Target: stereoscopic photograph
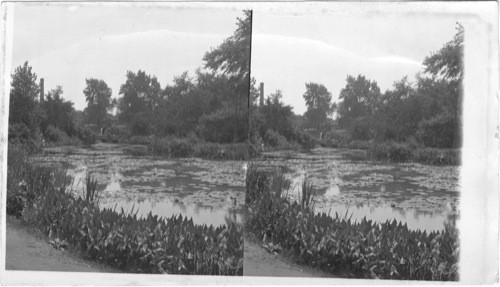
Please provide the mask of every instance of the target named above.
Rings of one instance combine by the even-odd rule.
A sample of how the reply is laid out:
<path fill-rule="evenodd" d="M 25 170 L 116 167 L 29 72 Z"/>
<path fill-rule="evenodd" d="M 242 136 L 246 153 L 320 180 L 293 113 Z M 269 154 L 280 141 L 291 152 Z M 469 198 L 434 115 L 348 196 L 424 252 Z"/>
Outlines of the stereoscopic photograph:
<path fill-rule="evenodd" d="M 244 191 L 248 105 L 251 10 L 177 7 L 148 5 L 91 3 L 15 3 L 13 8 L 14 16 L 8 128 L 6 270 L 21 270 L 120 272 L 219 275 L 242 275 Z"/>
<path fill-rule="evenodd" d="M 451 2 L 2 2 L 0 71 L 2 163 L 1 187 L 0 285 L 177 285 L 374 284 L 406 284 L 416 281 L 426 284 L 458 283 L 471 284 L 498 282 L 498 78 L 498 3 Z"/>

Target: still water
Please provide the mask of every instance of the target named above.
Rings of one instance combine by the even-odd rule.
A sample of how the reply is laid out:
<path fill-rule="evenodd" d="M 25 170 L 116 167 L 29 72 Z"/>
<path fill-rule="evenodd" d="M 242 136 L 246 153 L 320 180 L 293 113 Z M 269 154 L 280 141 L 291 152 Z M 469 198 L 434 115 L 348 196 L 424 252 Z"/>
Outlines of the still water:
<path fill-rule="evenodd" d="M 291 181 L 291 187 L 287 194 L 291 200 L 298 200 L 304 178 L 316 188 L 314 203 L 316 212 L 326 212 L 333 216 L 337 213 L 341 218 L 349 218 L 353 221 L 360 221 L 365 217 L 369 220 L 380 222 L 396 220 L 408 225 L 409 229 L 418 229 L 430 231 L 443 229 L 446 222 L 456 219 L 458 215 L 459 193 L 459 167 L 443 166 L 429 166 L 413 163 L 396 164 L 383 162 L 355 161 L 349 159 L 347 150 L 340 150 L 319 148 L 307 153 L 283 152 L 268 152 L 254 164 L 281 170 Z"/>
<path fill-rule="evenodd" d="M 99 185 L 99 203 L 102 207 L 111 208 L 128 213 L 132 212 L 138 216 L 146 216 L 150 212 L 154 215 L 169 217 L 180 214 L 192 218 L 194 223 L 218 226 L 229 221 L 243 223 L 244 193 L 244 178 L 245 174 L 244 163 L 240 161 L 213 161 L 197 159 L 167 159 L 155 157 L 143 156 L 138 157 L 129 155 L 125 152 L 126 145 L 98 144 L 91 149 L 81 149 L 72 147 L 47 149 L 44 154 L 35 158 L 38 162 L 50 165 L 66 168 L 68 173 L 72 178 L 71 191 L 77 195 L 83 193 L 85 186 L 85 181 L 87 174 L 98 180 Z"/>

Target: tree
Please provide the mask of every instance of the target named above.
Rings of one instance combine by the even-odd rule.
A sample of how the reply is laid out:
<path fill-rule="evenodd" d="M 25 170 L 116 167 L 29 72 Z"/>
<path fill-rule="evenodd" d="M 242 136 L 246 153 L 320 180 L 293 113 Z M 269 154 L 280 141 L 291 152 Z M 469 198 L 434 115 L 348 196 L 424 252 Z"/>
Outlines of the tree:
<path fill-rule="evenodd" d="M 347 78 L 347 84 L 341 91 L 339 97 L 340 102 L 338 110 L 338 121 L 341 127 L 351 130 L 351 136 L 356 139 L 370 139 L 374 137 L 374 125 L 373 120 L 376 113 L 380 107 L 381 101 L 381 94 L 380 89 L 375 81 L 371 81 L 360 75 L 356 78 L 349 75 Z"/>
<path fill-rule="evenodd" d="M 203 113 L 204 106 L 204 102 L 197 92 L 197 88 L 192 78 L 191 79 L 186 71 L 179 76 L 175 77 L 173 81 L 174 85 L 167 85 L 163 91 L 163 101 L 161 101 L 160 107 L 155 114 L 156 122 L 157 123 L 159 132 L 168 133 L 175 133 L 176 135 L 185 136 L 189 131 L 193 131 L 196 124 Z"/>
<path fill-rule="evenodd" d="M 463 91 L 462 87 L 463 75 L 463 57 L 464 27 L 459 23 L 457 23 L 456 32 L 454 39 L 447 43 L 437 52 L 432 54 L 424 59 L 425 72 L 431 75 L 432 82 L 441 86 L 445 85 L 447 92 L 443 94 L 448 96 L 447 102 L 451 103 L 451 106 L 445 106 L 446 111 L 442 111 L 452 115 L 454 123 L 453 128 L 453 146 L 457 147 L 461 146 L 462 104 Z"/>
<path fill-rule="evenodd" d="M 244 18 L 237 18 L 237 28 L 233 35 L 225 40 L 220 46 L 206 53 L 203 59 L 205 62 L 205 67 L 217 71 L 219 71 L 227 75 L 233 75 L 241 79 L 247 79 L 249 74 L 250 60 L 251 32 L 252 11 L 248 10 L 244 10 Z"/>
<path fill-rule="evenodd" d="M 86 87 L 83 92 L 86 98 L 87 103 L 87 107 L 85 108 L 85 112 L 87 116 L 87 122 L 98 125 L 99 127 L 103 127 L 104 122 L 107 117 L 108 113 L 111 109 L 113 107 L 113 103 L 111 98 L 112 94 L 112 91 L 104 81 L 97 79 L 91 78 L 86 80 Z"/>
<path fill-rule="evenodd" d="M 119 101 L 119 119 L 132 127 L 132 131 L 137 134 L 149 134 L 151 131 L 151 117 L 158 106 L 162 97 L 162 89 L 156 77 L 148 75 L 143 71 L 139 70 L 136 74 L 128 70 L 126 83 L 121 86 L 119 94 L 124 96 Z"/>
<path fill-rule="evenodd" d="M 29 129 L 31 134 L 34 135 L 38 130 L 37 119 L 40 115 L 40 111 L 38 108 L 38 103 L 39 87 L 36 82 L 37 78 L 36 74 L 32 72 L 32 68 L 26 60 L 23 66 L 17 67 L 12 75 L 10 95 L 9 112 L 9 125 L 16 124 L 24 124 Z"/>
<path fill-rule="evenodd" d="M 245 99 L 248 103 L 248 98 L 250 79 L 250 58 L 252 19 L 252 11 L 246 10 L 244 13 L 244 18 L 237 18 L 237 28 L 233 35 L 225 40 L 222 44 L 204 55 L 205 67 L 214 71 L 223 73 L 228 77 L 234 89 L 234 117 L 236 118 L 238 113 L 240 98 L 244 95 L 246 95 Z M 233 142 L 237 141 L 237 132 L 238 126 L 236 125 L 237 121 L 233 121 Z M 243 109 L 248 106 L 243 104 Z M 249 112 L 245 109 L 244 114 Z"/>
<path fill-rule="evenodd" d="M 277 90 L 266 98 L 264 105 L 260 109 L 262 114 L 264 118 L 265 125 L 265 129 L 261 130 L 262 137 L 267 130 L 273 130 L 286 137 L 289 138 L 292 136 L 293 130 L 293 114 L 292 107 L 284 104 L 281 100 L 283 96 L 281 91 Z"/>
<path fill-rule="evenodd" d="M 321 84 L 313 83 L 306 83 L 306 91 L 303 96 L 306 102 L 307 110 L 304 115 L 307 120 L 315 127 L 320 130 L 322 125 L 326 123 L 327 119 L 333 112 L 332 100 L 332 96 L 330 92 Z"/>
<path fill-rule="evenodd" d="M 61 86 L 56 86 L 56 88 L 51 90 L 47 93 L 46 99 L 41 105 L 45 115 L 44 119 L 41 123 L 41 127 L 44 134 L 48 126 L 56 127 L 64 132 L 69 135 L 75 135 L 76 132 L 73 114 L 74 112 L 73 103 L 69 101 L 64 100 L 62 96 L 63 90 Z"/>
<path fill-rule="evenodd" d="M 419 123 L 423 116 L 422 102 L 416 93 L 413 83 L 409 82 L 406 76 L 400 80 L 393 83 L 393 90 L 387 90 L 382 96 L 379 108 L 375 114 L 373 121 L 375 122 L 375 135 L 377 139 L 386 140 L 392 140 L 403 141 L 415 135 Z"/>

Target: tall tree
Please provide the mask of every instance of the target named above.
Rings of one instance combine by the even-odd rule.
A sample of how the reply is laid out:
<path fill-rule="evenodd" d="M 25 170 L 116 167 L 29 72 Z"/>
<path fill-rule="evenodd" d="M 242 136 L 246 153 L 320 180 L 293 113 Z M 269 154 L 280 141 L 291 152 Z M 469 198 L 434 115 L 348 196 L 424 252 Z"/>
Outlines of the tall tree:
<path fill-rule="evenodd" d="M 74 112 L 73 103 L 69 101 L 64 100 L 63 96 L 63 90 L 61 86 L 56 86 L 56 88 L 51 90 L 47 93 L 46 100 L 40 104 L 45 114 L 44 120 L 40 123 L 43 131 L 50 125 L 58 128 L 63 131 L 69 135 L 73 135 L 75 131 L 74 117 L 73 116 Z"/>
<path fill-rule="evenodd" d="M 361 139 L 369 139 L 374 137 L 374 125 L 373 120 L 376 113 L 380 106 L 381 100 L 381 94 L 380 89 L 375 81 L 371 81 L 360 75 L 356 78 L 349 75 L 347 78 L 347 84 L 341 91 L 339 97 L 340 102 L 338 110 L 338 121 L 341 127 L 351 130 L 351 134 L 354 138 Z"/>
<path fill-rule="evenodd" d="M 461 146 L 461 142 L 462 136 L 461 132 L 462 124 L 462 108 L 463 90 L 462 86 L 463 76 L 463 59 L 464 27 L 458 22 L 456 29 L 457 31 L 453 39 L 445 44 L 440 50 L 425 58 L 424 63 L 426 73 L 430 74 L 434 83 L 441 86 L 446 85 L 447 94 L 451 107 L 444 113 L 449 113 L 453 115 L 454 126 L 453 137 L 453 146 L 457 147 Z"/>
<path fill-rule="evenodd" d="M 136 73 L 129 71 L 127 73 L 127 80 L 120 88 L 119 94 L 123 95 L 119 102 L 118 108 L 120 112 L 118 116 L 121 121 L 131 126 L 135 134 L 147 134 L 151 132 L 151 117 L 160 102 L 162 95 L 162 90 L 160 84 L 155 76 L 151 76 L 140 70 Z"/>
<path fill-rule="evenodd" d="M 87 122 L 98 125 L 99 127 L 103 127 L 104 122 L 107 117 L 108 113 L 113 106 L 113 102 L 111 98 L 112 94 L 112 91 L 104 81 L 97 79 L 91 78 L 86 80 L 86 87 L 83 92 L 86 98 L 87 103 L 87 107 L 85 108 L 85 112 L 87 116 Z"/>
<path fill-rule="evenodd" d="M 204 55 L 205 67 L 214 71 L 224 73 L 230 80 L 231 84 L 234 88 L 234 109 L 233 134 L 233 141 L 237 140 L 237 131 L 238 127 L 237 123 L 238 111 L 240 107 L 240 103 L 242 96 L 248 104 L 249 87 L 250 81 L 250 55 L 251 45 L 252 11 L 246 10 L 243 18 L 237 18 L 237 28 L 232 36 L 228 38 L 219 46 Z M 249 112 L 246 108 L 248 105 L 244 103 L 243 107 L 245 115 Z"/>
<path fill-rule="evenodd" d="M 263 116 L 266 128 L 278 132 L 278 133 L 287 137 L 291 137 L 293 130 L 293 118 L 294 114 L 291 106 L 285 105 L 282 101 L 283 96 L 281 91 L 277 90 L 266 98 L 264 105 L 259 108 Z M 265 133 L 265 129 L 260 132 L 264 135 Z"/>
<path fill-rule="evenodd" d="M 306 83 L 306 91 L 303 96 L 307 106 L 307 110 L 304 115 L 307 121 L 308 121 L 319 131 L 323 125 L 327 122 L 327 118 L 333 113 L 332 96 L 330 92 L 322 84 L 312 83 Z"/>
<path fill-rule="evenodd" d="M 9 112 L 9 124 L 25 124 L 33 134 L 38 129 L 37 122 L 39 86 L 36 82 L 37 78 L 36 74 L 32 72 L 32 68 L 27 61 L 21 66 L 17 67 L 12 75 L 10 95 Z"/>

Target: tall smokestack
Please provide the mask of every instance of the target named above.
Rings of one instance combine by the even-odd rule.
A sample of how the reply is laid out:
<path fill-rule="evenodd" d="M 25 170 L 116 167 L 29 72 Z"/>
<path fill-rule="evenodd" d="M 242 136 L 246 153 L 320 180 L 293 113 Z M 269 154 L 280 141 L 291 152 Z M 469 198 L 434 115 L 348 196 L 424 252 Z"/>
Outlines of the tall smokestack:
<path fill-rule="evenodd" d="M 260 106 L 263 106 L 264 104 L 264 83 L 262 82 L 261 81 L 259 89 L 260 95 Z"/>
<path fill-rule="evenodd" d="M 40 80 L 40 102 L 42 103 L 44 100 L 44 80 L 42 77 Z"/>

